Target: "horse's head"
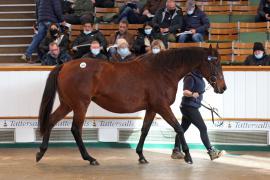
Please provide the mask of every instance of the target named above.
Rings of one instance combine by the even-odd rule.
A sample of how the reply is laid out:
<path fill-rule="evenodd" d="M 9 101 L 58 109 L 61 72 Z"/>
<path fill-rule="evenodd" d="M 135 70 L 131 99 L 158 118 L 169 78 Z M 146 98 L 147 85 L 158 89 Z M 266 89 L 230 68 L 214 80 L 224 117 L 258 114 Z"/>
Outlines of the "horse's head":
<path fill-rule="evenodd" d="M 218 49 L 218 45 L 216 49 L 214 49 L 210 44 L 210 47 L 205 49 L 206 53 L 206 55 L 199 69 L 203 75 L 211 85 L 216 93 L 220 93 L 222 94 L 226 89 L 227 88 L 225 82 L 221 65 L 220 60 L 220 56 L 217 50 Z"/>

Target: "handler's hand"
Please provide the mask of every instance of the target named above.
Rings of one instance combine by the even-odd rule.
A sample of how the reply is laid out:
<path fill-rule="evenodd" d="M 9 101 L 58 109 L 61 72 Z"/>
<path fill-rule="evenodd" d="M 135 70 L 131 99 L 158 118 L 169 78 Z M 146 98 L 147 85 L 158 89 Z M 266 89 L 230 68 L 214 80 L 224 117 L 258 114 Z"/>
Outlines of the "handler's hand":
<path fill-rule="evenodd" d="M 191 95 L 195 98 L 198 98 L 199 97 L 199 93 L 198 92 L 195 92 Z"/>

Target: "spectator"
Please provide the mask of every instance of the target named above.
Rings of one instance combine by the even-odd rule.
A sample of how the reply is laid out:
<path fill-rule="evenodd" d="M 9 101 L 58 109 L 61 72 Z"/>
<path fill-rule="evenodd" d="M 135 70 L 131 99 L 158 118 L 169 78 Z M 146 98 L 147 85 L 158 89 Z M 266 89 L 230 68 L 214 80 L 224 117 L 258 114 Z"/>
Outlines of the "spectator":
<path fill-rule="evenodd" d="M 162 39 L 166 47 L 167 47 L 168 43 L 168 41 L 173 42 L 177 41 L 175 36 L 178 30 L 180 30 L 182 26 L 183 20 L 183 16 L 181 8 L 176 7 L 175 1 L 173 0 L 167 0 L 166 5 L 166 7 L 159 10 L 157 12 L 154 17 L 152 22 L 153 22 L 154 27 L 158 28 L 162 37 Z"/>
<path fill-rule="evenodd" d="M 257 10 L 257 14 L 255 18 L 255 22 L 263 22 L 270 21 L 270 0 L 260 0 L 260 2 Z"/>
<path fill-rule="evenodd" d="M 34 35 L 32 41 L 30 45 L 27 49 L 25 53 L 25 54 L 22 55 L 21 59 L 30 63 L 36 62 L 32 60 L 32 54 L 38 47 L 40 43 L 44 38 L 49 27 L 51 23 L 58 23 L 65 24 L 64 19 L 62 13 L 61 1 L 59 0 L 37 0 L 36 3 L 36 15 L 38 27 L 37 26 L 38 31 L 36 35 Z"/>
<path fill-rule="evenodd" d="M 74 52 L 74 58 L 79 58 L 83 55 L 88 52 L 90 47 L 90 43 L 95 40 L 98 41 L 103 49 L 106 50 L 107 42 L 104 36 L 100 31 L 96 30 L 93 28 L 94 24 L 88 21 L 87 21 L 83 23 L 83 30 L 79 36 L 75 39 L 72 45 L 72 49 Z"/>
<path fill-rule="evenodd" d="M 128 43 L 131 48 L 133 46 L 134 36 L 133 34 L 132 36 L 132 34 L 128 32 L 128 22 L 126 20 L 122 20 L 119 24 L 119 30 L 112 34 L 109 39 L 109 46 L 110 46 L 108 50 L 110 55 L 112 55 L 116 53 L 116 49 L 117 49 L 115 46 L 118 39 L 125 39 Z"/>
<path fill-rule="evenodd" d="M 151 44 L 154 39 L 158 39 L 158 37 L 153 28 L 150 24 L 151 23 L 145 23 L 143 28 L 140 28 L 138 31 L 138 35 L 134 43 L 133 48 L 135 54 L 138 55 L 146 53 L 146 52 L 151 50 Z"/>
<path fill-rule="evenodd" d="M 84 57 L 81 58 L 85 58 L 100 59 L 107 60 L 107 56 L 102 53 L 102 47 L 100 47 L 100 43 L 99 42 L 94 40 L 94 41 L 91 42 L 90 48 L 90 52 L 89 52 L 82 56 Z"/>
<path fill-rule="evenodd" d="M 73 10 L 74 8 L 74 12 L 73 14 L 69 14 L 65 15 L 65 21 L 71 24 L 82 24 L 82 22 L 87 21 L 93 22 L 94 20 L 94 8 L 93 4 L 91 0 L 76 0 L 74 3 L 74 5 Z"/>
<path fill-rule="evenodd" d="M 42 61 L 42 65 L 60 65 L 70 60 L 71 60 L 71 58 L 69 54 L 65 51 L 61 51 L 57 43 L 53 42 L 49 44 L 49 52 L 43 56 Z"/>
<path fill-rule="evenodd" d="M 106 8 L 110 8 L 114 7 L 114 1 L 116 0 L 92 0 L 92 2 L 95 6 L 96 7 Z"/>
<path fill-rule="evenodd" d="M 153 54 L 157 54 L 161 52 L 162 51 L 166 50 L 166 49 L 162 41 L 160 40 L 154 40 L 151 44 L 151 51 Z"/>
<path fill-rule="evenodd" d="M 134 11 L 134 13 L 139 13 L 140 4 L 139 0 L 126 0 L 122 6 L 121 5 L 120 10 L 118 18 L 117 18 L 115 23 L 119 23 L 122 20 L 127 20 L 127 17 L 130 12 L 130 11 Z"/>
<path fill-rule="evenodd" d="M 204 35 L 207 33 L 208 29 L 210 26 L 209 20 L 206 14 L 197 7 L 195 3 L 195 0 L 188 0 L 186 3 L 187 10 L 187 14 L 184 17 L 183 26 L 183 30 L 188 33 L 181 34 L 178 41 L 182 43 L 185 42 L 189 41 L 196 42 L 200 42 L 204 41 Z"/>
<path fill-rule="evenodd" d="M 146 4 L 143 7 L 143 8 L 133 11 L 129 11 L 127 15 L 127 19 L 129 23 L 134 24 L 142 24 L 148 21 L 151 21 L 154 16 L 155 13 L 161 8 L 165 7 L 165 0 L 147 0 Z"/>
<path fill-rule="evenodd" d="M 49 50 L 49 44 L 52 42 L 56 42 L 58 46 L 59 46 L 61 51 L 66 51 L 68 50 L 69 40 L 67 35 L 61 33 L 59 28 L 58 28 L 57 24 L 53 23 L 52 23 L 49 28 L 48 33 L 47 31 L 47 36 L 43 39 L 39 46 L 39 55 L 41 59 Z"/>
<path fill-rule="evenodd" d="M 117 50 L 116 54 L 114 54 L 110 60 L 114 62 L 123 62 L 131 60 L 132 59 L 136 57 L 131 53 L 131 51 L 129 49 L 129 45 L 127 41 L 124 39 L 118 39 L 117 42 Z"/>
<path fill-rule="evenodd" d="M 74 12 L 74 11 L 72 7 L 73 5 L 73 0 L 61 0 L 62 10 L 64 15 L 69 14 L 75 13 Z"/>
<path fill-rule="evenodd" d="M 270 64 L 270 58 L 267 54 L 266 56 L 265 50 L 262 43 L 260 42 L 255 42 L 253 48 L 253 54 L 248 56 L 244 62 L 244 65 L 254 65 L 269 66 Z"/>

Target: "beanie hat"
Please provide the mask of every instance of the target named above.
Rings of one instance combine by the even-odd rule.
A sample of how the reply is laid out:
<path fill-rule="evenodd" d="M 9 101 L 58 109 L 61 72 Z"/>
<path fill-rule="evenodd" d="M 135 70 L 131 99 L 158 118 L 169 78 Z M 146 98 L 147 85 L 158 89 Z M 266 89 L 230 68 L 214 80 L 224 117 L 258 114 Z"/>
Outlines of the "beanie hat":
<path fill-rule="evenodd" d="M 262 43 L 260 42 L 255 42 L 253 47 L 253 51 L 259 50 L 264 51 L 265 51 L 265 50 Z"/>

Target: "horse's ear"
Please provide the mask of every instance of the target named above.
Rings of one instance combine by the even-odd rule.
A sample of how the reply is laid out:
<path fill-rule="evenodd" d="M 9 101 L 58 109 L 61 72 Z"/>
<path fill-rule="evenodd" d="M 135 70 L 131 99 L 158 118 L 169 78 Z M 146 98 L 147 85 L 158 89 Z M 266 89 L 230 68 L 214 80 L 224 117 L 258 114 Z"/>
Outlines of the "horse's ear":
<path fill-rule="evenodd" d="M 218 51 L 219 47 L 219 43 L 216 44 L 216 48 Z"/>
<path fill-rule="evenodd" d="M 209 49 L 212 49 L 212 44 L 210 42 Z"/>

